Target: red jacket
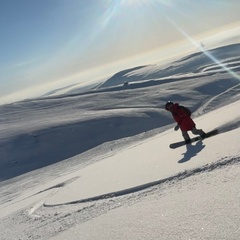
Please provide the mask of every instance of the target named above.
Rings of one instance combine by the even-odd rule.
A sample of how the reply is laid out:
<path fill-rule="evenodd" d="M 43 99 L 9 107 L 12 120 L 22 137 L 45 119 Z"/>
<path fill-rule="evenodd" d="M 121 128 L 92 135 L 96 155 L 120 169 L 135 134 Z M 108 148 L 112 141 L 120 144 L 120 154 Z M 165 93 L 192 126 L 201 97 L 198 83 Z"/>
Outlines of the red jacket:
<path fill-rule="evenodd" d="M 171 111 L 172 115 L 174 119 L 178 124 L 179 125 L 181 130 L 183 131 L 187 131 L 191 130 L 195 127 L 195 123 L 193 121 L 190 116 L 188 116 L 184 110 L 184 109 L 180 108 L 178 103 L 175 103 L 172 108 Z"/>

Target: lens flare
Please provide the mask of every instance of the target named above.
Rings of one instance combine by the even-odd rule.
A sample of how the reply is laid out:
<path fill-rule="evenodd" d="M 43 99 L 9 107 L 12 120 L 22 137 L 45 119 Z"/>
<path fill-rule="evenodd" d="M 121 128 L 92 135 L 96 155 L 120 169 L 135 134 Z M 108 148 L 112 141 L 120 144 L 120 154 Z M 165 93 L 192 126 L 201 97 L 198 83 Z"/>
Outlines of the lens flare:
<path fill-rule="evenodd" d="M 189 42 L 194 46 L 200 50 L 210 59 L 217 65 L 225 71 L 232 75 L 235 78 L 239 80 L 240 80 L 240 76 L 232 70 L 225 65 L 225 64 L 221 62 L 213 55 L 208 51 L 204 49 L 204 45 L 202 44 L 198 45 L 200 44 L 196 41 L 183 29 L 172 19 L 165 15 L 165 17 L 173 26 L 176 30 L 182 34 L 185 38 Z"/>

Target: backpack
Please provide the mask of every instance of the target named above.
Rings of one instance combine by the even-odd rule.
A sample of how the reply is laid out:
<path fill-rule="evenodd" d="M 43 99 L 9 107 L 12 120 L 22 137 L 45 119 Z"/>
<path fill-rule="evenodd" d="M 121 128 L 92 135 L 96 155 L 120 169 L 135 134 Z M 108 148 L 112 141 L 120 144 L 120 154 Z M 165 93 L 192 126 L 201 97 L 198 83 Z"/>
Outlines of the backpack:
<path fill-rule="evenodd" d="M 182 106 L 178 106 L 185 111 L 186 115 L 190 117 L 192 113 L 191 110 L 186 107 Z"/>

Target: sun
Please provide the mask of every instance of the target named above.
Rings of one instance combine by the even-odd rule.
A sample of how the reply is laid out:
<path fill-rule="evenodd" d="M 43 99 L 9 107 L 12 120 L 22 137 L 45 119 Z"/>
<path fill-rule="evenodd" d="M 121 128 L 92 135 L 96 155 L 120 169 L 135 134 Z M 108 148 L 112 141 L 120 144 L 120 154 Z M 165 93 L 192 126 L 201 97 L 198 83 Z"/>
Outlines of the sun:
<path fill-rule="evenodd" d="M 142 7 L 147 5 L 151 5 L 152 6 L 157 7 L 158 5 L 168 7 L 174 7 L 175 3 L 173 2 L 176 0 L 119 0 L 119 5 L 126 7 Z"/>
<path fill-rule="evenodd" d="M 150 1 L 148 0 L 120 0 L 120 4 L 123 6 L 132 7 L 141 6 L 145 4 L 148 4 L 146 3 Z"/>

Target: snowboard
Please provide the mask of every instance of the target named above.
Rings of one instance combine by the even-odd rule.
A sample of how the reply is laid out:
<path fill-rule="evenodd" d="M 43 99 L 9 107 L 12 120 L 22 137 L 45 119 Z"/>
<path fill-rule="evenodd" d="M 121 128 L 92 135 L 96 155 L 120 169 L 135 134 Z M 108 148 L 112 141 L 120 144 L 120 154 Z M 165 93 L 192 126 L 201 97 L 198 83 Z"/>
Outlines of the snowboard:
<path fill-rule="evenodd" d="M 181 142 L 176 142 L 169 145 L 170 148 L 173 149 L 180 147 L 184 145 L 188 145 L 184 142 L 186 141 L 179 141 Z M 204 139 L 210 137 L 215 135 L 218 134 L 218 130 L 216 129 L 214 130 L 213 130 L 209 132 L 207 132 L 204 138 Z M 195 142 L 199 140 L 203 140 L 203 138 L 200 136 L 198 136 L 190 139 L 190 143 L 189 144 L 191 144 L 193 142 Z"/>

